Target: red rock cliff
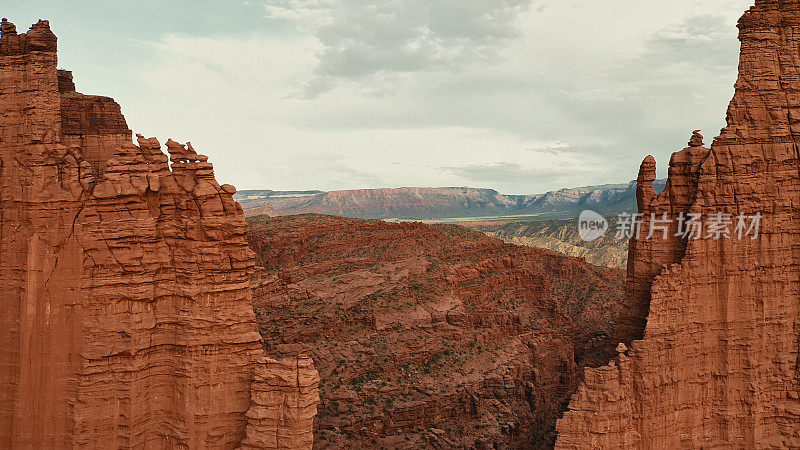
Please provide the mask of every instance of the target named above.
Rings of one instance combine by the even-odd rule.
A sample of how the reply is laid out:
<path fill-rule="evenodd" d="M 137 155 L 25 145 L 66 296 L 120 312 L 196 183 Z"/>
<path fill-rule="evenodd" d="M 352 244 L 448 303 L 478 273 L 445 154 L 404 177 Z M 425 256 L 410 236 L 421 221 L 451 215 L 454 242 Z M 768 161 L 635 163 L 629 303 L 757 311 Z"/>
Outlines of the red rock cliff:
<path fill-rule="evenodd" d="M 235 448 L 247 437 L 252 442 L 269 442 L 276 448 L 309 448 L 316 391 L 316 371 L 307 364 L 295 370 L 308 381 L 299 394 L 305 420 L 276 422 L 306 428 L 271 432 L 271 440 L 259 440 L 257 435 L 270 427 L 255 427 L 247 415 L 258 393 L 289 390 L 285 385 L 271 386 L 254 315 L 249 279 L 254 263 L 245 235 L 246 227 L 241 208 L 233 199 L 234 187 L 216 183 L 211 164 L 188 145 L 167 142 L 172 165 L 156 140 L 141 138 L 135 146 L 119 107 L 111 98 L 86 96 L 75 92 L 70 72 L 57 71 L 56 39 L 45 20 L 33 25 L 27 34 L 18 34 L 13 24 L 3 19 L 0 40 L 0 386 L 0 448 L 64 448 L 88 446 L 98 448 Z M 293 417 L 295 406 L 288 404 L 274 410 L 272 415 Z"/>
<path fill-rule="evenodd" d="M 727 125 L 708 150 L 695 135 L 689 147 L 671 157 L 667 189 L 658 196 L 647 184 L 654 179 L 655 161 L 648 156 L 640 172 L 639 210 L 646 215 L 667 213 L 673 223 L 667 240 L 659 232 L 650 240 L 645 235 L 631 242 L 627 299 L 618 338 L 632 344 L 630 350 L 621 345 L 619 357 L 606 367 L 587 371 L 585 383 L 573 398 L 569 410 L 557 425 L 560 434 L 556 448 L 800 448 L 800 361 L 797 356 L 800 321 L 800 146 L 800 5 L 798 1 L 759 0 L 739 21 L 741 48 L 740 74 L 727 116 Z M 675 237 L 679 213 L 764 214 L 758 239 L 687 239 Z"/>

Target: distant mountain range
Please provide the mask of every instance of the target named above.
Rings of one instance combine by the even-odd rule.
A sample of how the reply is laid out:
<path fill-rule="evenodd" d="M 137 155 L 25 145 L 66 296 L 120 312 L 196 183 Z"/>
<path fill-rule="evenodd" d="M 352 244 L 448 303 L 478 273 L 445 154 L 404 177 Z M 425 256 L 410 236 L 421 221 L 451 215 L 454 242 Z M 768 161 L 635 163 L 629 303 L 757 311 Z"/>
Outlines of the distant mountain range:
<path fill-rule="evenodd" d="M 624 184 L 614 184 L 563 189 L 542 194 L 526 195 L 506 195 L 491 189 L 460 187 L 426 188 L 396 188 L 332 191 L 295 191 L 243 190 L 235 195 L 248 216 L 273 215 L 322 214 L 364 219 L 458 221 L 482 219 L 489 220 L 528 220 L 576 217 L 583 209 L 591 209 L 605 215 L 615 215 L 621 211 L 636 211 L 636 181 Z M 656 190 L 663 189 L 665 182 L 661 180 L 656 182 Z"/>

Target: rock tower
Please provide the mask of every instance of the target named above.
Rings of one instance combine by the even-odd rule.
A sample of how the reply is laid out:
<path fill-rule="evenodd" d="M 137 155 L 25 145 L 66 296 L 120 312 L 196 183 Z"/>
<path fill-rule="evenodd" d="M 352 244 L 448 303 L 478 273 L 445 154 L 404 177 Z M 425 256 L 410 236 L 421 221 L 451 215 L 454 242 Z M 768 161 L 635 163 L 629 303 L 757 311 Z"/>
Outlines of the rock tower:
<path fill-rule="evenodd" d="M 0 39 L 0 386 L 0 448 L 233 448 L 255 442 L 262 448 L 310 448 L 317 395 L 317 375 L 309 361 L 279 364 L 266 360 L 254 315 L 249 280 L 254 263 L 245 237 L 246 225 L 241 208 L 233 199 L 234 187 L 216 183 L 211 164 L 189 145 L 167 142 L 172 164 L 156 140 L 139 137 L 135 146 L 119 106 L 110 98 L 77 94 L 70 72 L 57 70 L 57 40 L 46 21 L 40 21 L 24 34 L 18 34 L 14 25 L 3 18 Z"/>
<path fill-rule="evenodd" d="M 586 380 L 570 403 L 570 409 L 558 423 L 558 448 L 799 448 L 800 444 L 800 362 L 797 356 L 800 332 L 800 90 L 800 3 L 796 0 L 759 0 L 740 19 L 741 60 L 735 94 L 727 112 L 727 125 L 708 149 L 696 138 L 689 147 L 672 155 L 666 190 L 657 196 L 654 191 L 655 161 L 651 156 L 644 160 L 639 175 L 638 202 L 646 230 L 654 217 L 671 223 L 666 240 L 660 232 L 649 238 L 646 233 L 631 241 L 625 311 L 620 322 L 618 341 L 629 344 L 609 366 L 587 371 Z M 730 238 L 678 236 L 680 220 L 700 213 L 705 223 L 716 213 L 732 218 Z M 738 216 L 762 216 L 758 237 L 751 233 L 740 240 L 734 233 Z"/>

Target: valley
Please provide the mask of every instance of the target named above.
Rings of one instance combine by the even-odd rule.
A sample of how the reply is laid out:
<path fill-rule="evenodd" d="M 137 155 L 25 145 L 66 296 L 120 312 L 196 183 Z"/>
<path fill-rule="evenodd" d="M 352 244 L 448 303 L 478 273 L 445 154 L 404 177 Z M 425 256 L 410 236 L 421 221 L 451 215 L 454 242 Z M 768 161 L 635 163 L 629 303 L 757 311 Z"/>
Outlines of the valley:
<path fill-rule="evenodd" d="M 268 355 L 311 354 L 322 379 L 315 445 L 320 448 L 446 448 L 462 446 L 478 448 L 518 448 L 535 442 L 537 447 L 554 444 L 553 426 L 580 381 L 583 366 L 603 364 L 614 353 L 613 328 L 623 294 L 624 272 L 606 269 L 548 251 L 511 245 L 459 226 L 446 224 L 392 223 L 315 215 L 249 218 L 248 238 L 259 265 L 253 278 L 254 306 Z"/>

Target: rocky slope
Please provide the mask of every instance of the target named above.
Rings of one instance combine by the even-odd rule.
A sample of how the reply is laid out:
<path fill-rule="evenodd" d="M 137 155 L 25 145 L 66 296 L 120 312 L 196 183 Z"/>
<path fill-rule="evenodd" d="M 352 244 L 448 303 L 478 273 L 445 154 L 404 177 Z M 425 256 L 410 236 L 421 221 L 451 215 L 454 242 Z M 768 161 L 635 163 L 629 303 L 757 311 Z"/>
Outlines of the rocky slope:
<path fill-rule="evenodd" d="M 461 187 L 377 189 L 326 192 L 308 191 L 277 192 L 273 191 L 243 191 L 235 195 L 248 216 L 262 214 L 261 207 L 268 206 L 278 215 L 287 215 L 313 213 L 365 219 L 403 219 L 426 220 L 454 218 L 533 215 L 546 217 L 575 217 L 584 209 L 593 209 L 604 214 L 616 214 L 623 211 L 632 212 L 636 211 L 635 183 L 566 189 L 535 195 L 505 195 L 493 190 Z"/>
<path fill-rule="evenodd" d="M 480 231 L 509 243 L 551 250 L 568 256 L 584 258 L 589 263 L 600 266 L 622 269 L 627 268 L 628 244 L 627 240 L 616 239 L 613 229 L 607 233 L 605 237 L 589 242 L 582 240 L 579 234 L 578 223 L 576 219 L 551 219 L 546 220 L 498 223 L 477 223 L 465 222 L 461 225 Z M 616 218 L 608 218 L 610 224 L 615 222 Z"/>
<path fill-rule="evenodd" d="M 45 20 L 33 25 L 27 34 L 18 34 L 14 25 L 3 18 L 0 28 L 0 386 L 0 448 L 235 448 L 246 438 L 260 448 L 309 448 L 311 440 L 311 424 L 316 404 L 316 372 L 307 361 L 288 371 L 266 361 L 252 306 L 251 276 L 254 256 L 248 247 L 243 212 L 232 196 L 234 187 L 216 183 L 211 164 L 188 145 L 167 141 L 169 158 L 155 139 L 140 138 L 135 146 L 119 106 L 110 98 L 77 94 L 70 73 L 57 70 L 56 39 Z"/>
<path fill-rule="evenodd" d="M 253 279 L 255 305 L 268 353 L 292 355 L 302 352 L 311 354 L 322 378 L 316 448 L 448 448 L 461 446 L 484 448 L 530 448 L 552 443 L 553 425 L 578 383 L 582 365 L 603 363 L 613 351 L 612 330 L 624 286 L 622 271 L 594 267 L 585 262 L 541 250 L 510 245 L 458 226 L 391 223 L 314 215 L 250 219 L 249 239 L 260 267 Z"/>
<path fill-rule="evenodd" d="M 630 344 L 609 366 L 587 371 L 586 380 L 559 424 L 558 448 L 800 448 L 800 303 L 798 295 L 800 288 L 800 153 L 800 4 L 796 1 L 759 0 L 740 19 L 741 60 L 735 95 L 727 111 L 727 125 L 708 150 L 695 137 L 688 148 L 672 156 L 666 191 L 658 196 L 649 185 L 655 175 L 655 160 L 649 156 L 640 167 L 638 198 L 641 212 L 667 213 L 673 219 L 683 212 L 700 213 L 763 214 L 758 237 L 690 240 L 676 237 L 635 240 L 631 242 L 628 288 L 618 338 Z"/>

